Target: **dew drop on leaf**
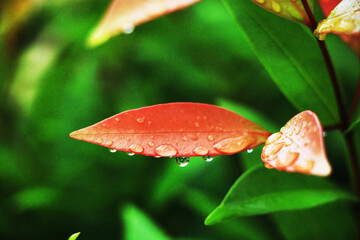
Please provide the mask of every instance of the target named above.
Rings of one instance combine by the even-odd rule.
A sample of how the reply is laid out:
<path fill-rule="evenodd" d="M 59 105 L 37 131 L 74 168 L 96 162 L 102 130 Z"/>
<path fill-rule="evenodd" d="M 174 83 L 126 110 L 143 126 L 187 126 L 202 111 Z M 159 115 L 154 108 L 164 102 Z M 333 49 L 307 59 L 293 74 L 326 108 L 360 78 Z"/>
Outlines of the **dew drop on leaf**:
<path fill-rule="evenodd" d="M 176 157 L 175 160 L 176 164 L 181 167 L 184 167 L 188 165 L 190 160 L 190 158 L 188 157 Z"/>
<path fill-rule="evenodd" d="M 248 154 L 249 153 L 252 153 L 253 151 L 253 149 L 247 149 Z"/>
<path fill-rule="evenodd" d="M 123 30 L 125 34 L 131 34 L 134 30 L 135 28 L 133 24 L 131 23 L 125 23 L 123 26 Z"/>
<path fill-rule="evenodd" d="M 109 152 L 114 153 L 118 150 L 109 148 Z"/>
<path fill-rule="evenodd" d="M 136 154 L 131 152 L 127 152 L 125 153 L 129 156 L 134 156 Z"/>
<path fill-rule="evenodd" d="M 196 155 L 203 156 L 209 153 L 209 150 L 205 147 L 201 146 L 197 146 L 199 147 L 196 147 L 193 151 Z"/>
<path fill-rule="evenodd" d="M 212 156 L 204 156 L 203 158 L 205 162 L 212 162 L 214 159 L 214 157 Z"/>
<path fill-rule="evenodd" d="M 165 157 L 169 157 L 173 156 L 177 154 L 177 150 L 172 146 L 170 145 L 161 145 L 155 149 L 155 153 L 160 156 Z"/>

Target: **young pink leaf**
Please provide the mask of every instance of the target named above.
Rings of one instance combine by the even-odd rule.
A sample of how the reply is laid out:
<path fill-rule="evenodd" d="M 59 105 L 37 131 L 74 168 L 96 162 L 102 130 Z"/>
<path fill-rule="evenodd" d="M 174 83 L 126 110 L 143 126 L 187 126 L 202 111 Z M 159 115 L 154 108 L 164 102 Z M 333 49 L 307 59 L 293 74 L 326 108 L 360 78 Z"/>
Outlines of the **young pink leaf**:
<path fill-rule="evenodd" d="M 302 23 L 306 25 L 309 25 L 309 20 L 307 16 L 302 3 L 301 0 L 252 0 L 253 2 L 267 10 L 275 14 L 288 19 L 292 21 Z M 312 0 L 308 0 L 309 4 L 312 8 L 313 2 Z"/>
<path fill-rule="evenodd" d="M 266 167 L 270 168 L 274 168 L 291 172 L 297 172 L 321 176 L 325 176 L 329 175 L 331 171 L 331 167 L 327 159 L 323 139 L 323 130 L 320 122 L 316 114 L 309 110 L 299 113 L 294 117 L 277 133 L 271 135 L 266 142 L 262 152 L 262 159 Z"/>
<path fill-rule="evenodd" d="M 345 34 L 352 35 L 360 35 L 360 0 L 342 0 L 331 13 L 328 18 L 320 22 L 316 30 L 315 29 L 315 34 L 320 36 L 320 39 L 324 39 L 327 33 Z"/>
<path fill-rule="evenodd" d="M 191 157 L 192 156 L 210 156 L 231 154 L 253 148 L 265 142 L 270 133 L 258 125 L 235 113 L 223 108 L 211 105 L 198 103 L 168 103 L 126 111 L 118 114 L 86 128 L 71 133 L 70 137 L 114 149 L 122 151 L 145 155 L 166 157 L 177 156 Z"/>
<path fill-rule="evenodd" d="M 186 7 L 202 0 L 113 0 L 99 24 L 92 33 L 88 40 L 88 46 L 96 46 L 101 44 L 115 35 L 122 33 L 128 33 L 132 32 L 135 26 L 161 16 Z"/>
<path fill-rule="evenodd" d="M 360 34 L 355 35 L 343 34 L 338 34 L 342 39 L 344 42 L 348 44 L 359 57 L 360 57 Z M 342 0 L 319 0 L 319 3 L 325 15 L 325 16 L 329 16 L 332 11 L 341 1 Z M 324 34 L 320 37 L 324 38 Z"/>

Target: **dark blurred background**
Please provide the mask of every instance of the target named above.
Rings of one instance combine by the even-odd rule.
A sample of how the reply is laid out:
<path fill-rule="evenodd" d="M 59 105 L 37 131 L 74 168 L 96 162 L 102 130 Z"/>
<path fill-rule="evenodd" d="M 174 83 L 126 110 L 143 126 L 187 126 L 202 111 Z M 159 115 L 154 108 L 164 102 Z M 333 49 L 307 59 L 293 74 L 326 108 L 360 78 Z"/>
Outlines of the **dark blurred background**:
<path fill-rule="evenodd" d="M 221 201 L 233 183 L 244 169 L 242 158 L 261 164 L 260 149 L 247 153 L 217 157 L 210 163 L 206 163 L 200 158 L 192 158 L 187 168 L 178 168 L 173 159 L 138 156 L 131 157 L 121 152 L 111 153 L 105 148 L 68 138 L 69 133 L 125 110 L 167 102 L 200 102 L 224 106 L 231 110 L 237 104 L 261 113 L 268 118 L 273 132 L 298 112 L 288 102 L 273 83 L 257 59 L 243 34 L 220 1 L 209 0 L 139 26 L 130 35 L 120 35 L 94 49 L 87 48 L 85 44 L 87 37 L 103 15 L 110 1 L 50 1 L 2 0 L 0 4 L 0 178 L 0 239 L 67 239 L 72 233 L 81 231 L 80 239 L 136 239 L 136 233 L 143 232 L 150 239 L 279 239 L 280 235 L 272 220 L 267 216 L 231 220 L 214 226 L 203 226 L 204 219 Z"/>

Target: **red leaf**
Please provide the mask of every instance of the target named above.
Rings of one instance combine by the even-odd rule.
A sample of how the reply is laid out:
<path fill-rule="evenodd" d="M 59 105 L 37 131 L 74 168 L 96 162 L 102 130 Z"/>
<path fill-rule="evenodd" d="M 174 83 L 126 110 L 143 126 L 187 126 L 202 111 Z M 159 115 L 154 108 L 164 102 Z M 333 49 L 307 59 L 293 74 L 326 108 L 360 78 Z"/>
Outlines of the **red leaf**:
<path fill-rule="evenodd" d="M 211 105 L 198 103 L 168 103 L 126 111 L 118 114 L 86 128 L 71 133 L 70 137 L 81 140 L 100 145 L 113 149 L 145 155 L 166 157 L 173 156 L 181 156 L 188 157 L 195 156 L 220 155 L 231 154 L 255 147 L 265 142 L 270 133 L 256 124 L 235 113 L 219 107 Z"/>
<path fill-rule="evenodd" d="M 91 46 L 95 46 L 100 44 L 117 34 L 124 33 L 122 32 L 128 33 L 132 32 L 135 26 L 169 13 L 173 12 L 191 5 L 202 0 L 113 0 L 99 24 L 93 32 L 88 40 L 88 44 Z"/>
<path fill-rule="evenodd" d="M 323 139 L 323 130 L 320 122 L 316 114 L 311 111 L 305 111 L 298 114 L 294 117 L 277 133 L 271 135 L 266 142 L 262 152 L 262 159 L 266 167 L 270 168 L 274 168 L 291 172 L 297 172 L 321 176 L 325 176 L 329 175 L 331 171 L 331 167 L 328 162 L 325 151 Z"/>
<path fill-rule="evenodd" d="M 342 1 L 340 0 L 318 0 L 319 3 L 326 17 L 330 14 L 333 9 Z"/>

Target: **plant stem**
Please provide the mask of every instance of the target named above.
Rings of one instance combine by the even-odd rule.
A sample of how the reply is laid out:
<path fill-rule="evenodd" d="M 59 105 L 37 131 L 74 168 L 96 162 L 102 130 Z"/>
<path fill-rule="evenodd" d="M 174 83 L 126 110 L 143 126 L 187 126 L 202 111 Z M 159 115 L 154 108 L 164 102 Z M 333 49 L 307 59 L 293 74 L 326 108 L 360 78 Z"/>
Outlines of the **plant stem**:
<path fill-rule="evenodd" d="M 349 112 L 349 119 L 351 119 L 356 109 L 357 105 L 359 101 L 360 91 L 360 75 L 359 78 L 357 86 L 354 97 L 352 101 L 352 102 Z"/>
<path fill-rule="evenodd" d="M 341 93 L 340 87 L 329 53 L 326 46 L 324 42 L 317 39 L 317 41 L 324 59 L 332 84 L 335 96 L 337 102 L 340 119 L 340 127 L 343 132 L 348 128 L 349 124 L 349 120 Z M 360 186 L 359 167 L 356 154 L 356 150 L 353 137 L 353 133 L 351 132 L 344 136 L 346 144 L 348 149 L 354 181 L 357 196 L 360 201 Z M 311 9 L 308 4 L 307 0 L 301 0 L 307 15 L 310 21 L 310 28 L 313 33 L 316 28 L 317 23 Z M 360 220 L 360 213 L 358 217 Z"/>

